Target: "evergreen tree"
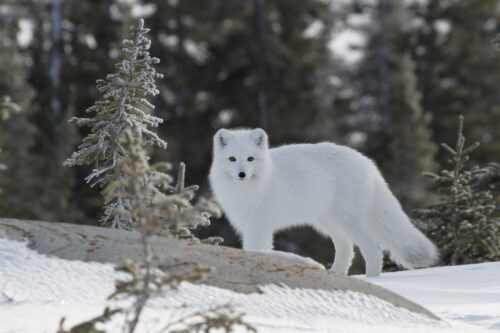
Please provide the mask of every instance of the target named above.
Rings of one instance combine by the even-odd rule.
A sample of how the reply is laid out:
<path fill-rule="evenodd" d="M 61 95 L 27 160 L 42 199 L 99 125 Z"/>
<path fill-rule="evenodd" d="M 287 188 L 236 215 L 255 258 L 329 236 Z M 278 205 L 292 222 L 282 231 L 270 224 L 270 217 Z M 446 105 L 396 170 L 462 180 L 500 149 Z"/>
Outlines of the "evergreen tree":
<path fill-rule="evenodd" d="M 29 94 L 23 93 L 20 101 L 17 96 L 11 95 L 20 105 L 30 127 L 30 132 L 25 128 L 26 138 L 30 140 L 30 154 L 26 157 L 32 161 L 26 163 L 33 175 L 35 189 L 29 189 L 35 199 L 30 207 L 25 207 L 17 216 L 52 221 L 57 220 L 62 221 L 83 222 L 82 210 L 78 207 L 79 199 L 71 195 L 75 181 L 73 170 L 62 167 L 61 162 L 70 153 L 79 136 L 73 128 L 65 124 L 73 109 L 69 104 L 71 86 L 64 82 L 67 76 L 65 72 L 66 64 L 65 50 L 69 49 L 65 43 L 66 31 L 61 25 L 64 19 L 64 11 L 62 16 L 54 15 L 55 20 L 51 20 L 51 12 L 64 8 L 67 2 L 38 0 L 31 1 L 10 1 L 19 14 L 15 25 L 20 26 L 22 22 L 29 24 L 23 35 L 31 35 L 24 45 L 18 45 L 23 56 L 18 58 L 25 61 L 26 68 L 22 71 L 24 79 L 23 88 L 29 89 Z M 58 36 L 52 36 L 56 29 Z M 43 181 L 38 175 L 44 174 Z"/>
<path fill-rule="evenodd" d="M 496 202 L 495 213 L 495 217 L 500 218 L 500 164 L 496 162 L 491 162 L 484 168 L 484 172 L 475 180 L 477 181 L 475 185 L 478 189 L 482 190 L 486 190 L 491 192 Z M 496 47 L 497 51 L 500 51 L 500 33 L 492 40 L 492 44 Z"/>
<path fill-rule="evenodd" d="M 415 72 L 415 65 L 409 54 L 404 54 L 399 65 L 400 70 L 397 74 L 394 83 L 401 89 L 395 90 L 389 111 L 390 132 L 391 140 L 390 149 L 391 153 L 390 182 L 398 198 L 408 207 L 416 207 L 429 203 L 429 192 L 420 179 L 421 175 L 424 171 L 435 172 L 436 166 L 434 159 L 438 146 L 432 141 L 432 134 L 430 130 L 431 115 L 422 110 L 420 93 L 417 86 L 417 78 Z"/>
<path fill-rule="evenodd" d="M 495 261 L 500 259 L 500 219 L 494 217 L 495 201 L 490 191 L 476 187 L 477 179 L 482 177 L 486 171 L 477 167 L 467 168 L 466 163 L 469 159 L 469 154 L 480 146 L 478 142 L 466 147 L 463 133 L 463 117 L 459 116 L 456 147 L 452 148 L 446 144 L 441 145 L 451 156 L 449 161 L 451 168 L 441 170 L 439 174 L 427 173 L 439 187 L 438 192 L 441 196 L 441 203 L 430 206 L 426 209 L 416 210 L 416 215 L 424 221 L 424 225 L 429 235 L 440 248 L 443 263 L 452 265 L 459 264 L 475 263 L 487 261 Z"/>
<path fill-rule="evenodd" d="M 462 112 L 467 118 L 469 126 L 464 130 L 467 136 L 479 138 L 488 144 L 480 146 L 473 157 L 483 165 L 499 150 L 497 125 L 500 121 L 498 109 L 498 87 L 500 83 L 500 73 L 497 69 L 499 56 L 491 47 L 490 41 L 498 31 L 499 21 L 494 19 L 498 9 L 496 0 L 403 2 L 389 0 L 377 1 L 378 6 L 374 6 L 372 1 L 357 1 L 362 11 L 373 15 L 367 28 L 363 31 L 366 36 L 366 45 L 363 58 L 351 80 L 347 82 L 354 92 L 351 106 L 351 124 L 356 121 L 352 129 L 367 134 L 366 144 L 360 148 L 375 158 L 384 173 L 391 174 L 392 160 L 390 152 L 387 148 L 392 140 L 390 132 L 404 123 L 391 122 L 389 114 L 395 114 L 389 110 L 382 110 L 380 101 L 397 99 L 399 87 L 397 77 L 399 59 L 406 53 L 410 53 L 415 65 L 415 73 L 419 79 L 418 90 L 422 93 L 421 105 L 424 112 L 432 115 L 431 129 L 436 142 L 447 142 L 455 135 L 454 120 Z M 384 31 L 386 44 L 380 43 L 381 16 L 386 20 Z M 393 74 L 381 77 L 387 70 Z M 386 53 L 381 63 L 380 52 Z M 390 89 L 382 89 L 388 84 Z M 384 16 L 378 13 L 385 10 Z M 384 114 L 387 120 L 384 124 Z"/>
<path fill-rule="evenodd" d="M 19 112 L 19 107 L 11 101 L 10 97 L 6 96 L 1 99 L 0 100 L 0 121 L 4 121 L 8 119 L 9 118 L 11 113 L 18 112 Z M 0 171 L 4 171 L 8 168 L 5 164 L 1 163 L 1 154 L 0 156 Z M 0 154 L 2 153 L 1 146 L 0 148 Z M 1 187 L 0 189 L 0 195 L 2 192 Z"/>
<path fill-rule="evenodd" d="M 158 58 L 153 58 L 149 56 L 150 40 L 144 36 L 149 30 L 144 27 L 144 22 L 141 18 L 136 26 L 131 27 L 130 33 L 131 39 L 123 41 L 123 60 L 116 65 L 117 73 L 106 76 L 106 80 L 97 80 L 97 87 L 103 95 L 104 100 L 97 102 L 85 112 L 96 115 L 92 118 L 74 118 L 70 121 L 80 126 L 87 126 L 91 128 L 91 133 L 85 138 L 77 151 L 65 161 L 63 165 L 70 166 L 88 164 L 94 164 L 95 168 L 85 180 L 93 186 L 98 184 L 104 188 L 104 194 L 111 192 L 106 187 L 123 177 L 120 168 L 120 161 L 129 158 L 127 151 L 123 144 L 126 129 L 130 129 L 136 136 L 142 138 L 144 145 L 156 145 L 162 148 L 166 148 L 166 142 L 161 139 L 151 129 L 162 123 L 162 119 L 153 116 L 143 110 L 155 108 L 146 98 L 159 94 L 154 80 L 163 77 L 151 66 L 159 62 Z M 130 203 L 125 196 L 124 188 L 119 186 L 113 197 L 106 195 L 106 207 L 103 222 L 110 225 L 114 228 L 131 228 L 133 221 L 129 218 L 119 212 L 130 211 Z"/>
<path fill-rule="evenodd" d="M 363 56 L 355 68 L 350 72 L 346 84 L 352 96 L 348 105 L 351 128 L 350 132 L 356 131 L 361 134 L 363 141 L 356 146 L 369 156 L 373 156 L 377 164 L 381 169 L 383 174 L 392 175 L 396 180 L 390 183 L 391 187 L 396 186 L 405 170 L 394 170 L 393 159 L 403 156 L 392 156 L 390 147 L 393 142 L 392 132 L 398 131 L 401 125 L 396 118 L 404 118 L 404 113 L 409 114 L 399 87 L 403 80 L 401 75 L 402 71 L 401 61 L 407 50 L 399 47 L 395 42 L 403 32 L 406 23 L 403 20 L 405 7 L 402 3 L 391 0 L 359 1 L 360 11 L 369 18 L 365 24 L 360 26 L 356 29 L 367 40 L 362 48 Z"/>
<path fill-rule="evenodd" d="M 0 146 L 3 150 L 2 155 L 2 161 L 7 168 L 0 178 L 0 186 L 3 190 L 3 196 L 0 202 L 0 216 L 6 217 L 32 219 L 41 218 L 50 213 L 42 206 L 40 190 L 44 185 L 40 179 L 39 174 L 43 171 L 39 159 L 33 155 L 32 150 L 35 143 L 36 128 L 30 119 L 37 110 L 33 102 L 34 92 L 28 81 L 29 57 L 19 44 L 17 37 L 19 30 L 19 21 L 25 13 L 16 1 L 0 0 L 0 96 L 9 96 L 11 99 L 4 99 L 3 103 L 9 105 L 12 111 L 11 100 L 15 102 L 23 112 L 10 112 L 9 121 L 0 121 Z"/>
<path fill-rule="evenodd" d="M 497 155 L 500 148 L 500 132 L 497 127 L 500 122 L 498 91 L 500 84 L 500 53 L 491 48 L 491 41 L 500 29 L 498 0 L 471 0 L 467 1 L 436 1 L 416 2 L 410 7 L 412 21 L 416 23 L 401 40 L 413 50 L 413 57 L 417 65 L 418 76 L 426 79 L 419 82 L 423 108 L 433 114 L 433 131 L 437 142 L 448 142 L 455 133 L 454 121 L 459 114 L 463 114 L 467 120 L 467 126 L 464 130 L 464 136 L 477 138 L 484 143 L 475 151 L 474 160 L 481 164 L 485 164 Z"/>
<path fill-rule="evenodd" d="M 113 1 L 85 1 L 35 0 L 30 1 L 0 0 L 0 2 L 12 3 L 14 8 L 22 13 L 24 21 L 32 25 L 32 37 L 25 47 L 31 65 L 28 72 L 29 83 L 33 90 L 33 104 L 37 107 L 23 108 L 38 131 L 34 135 L 33 159 L 38 160 L 37 172 L 45 175 L 43 183 L 32 193 L 37 193 L 41 208 L 36 215 L 37 219 L 69 221 L 81 223 L 93 223 L 101 213 L 102 202 L 98 190 L 87 186 L 83 180 L 84 168 L 64 168 L 61 163 L 74 149 L 84 131 L 66 124 L 72 116 L 84 117 L 85 107 L 96 101 L 95 78 L 102 74 L 111 72 L 121 49 L 120 41 L 124 38 L 121 15 L 115 15 L 117 2 Z"/>
<path fill-rule="evenodd" d="M 429 193 L 418 177 L 422 171 L 435 171 L 434 155 L 437 149 L 433 141 L 431 127 L 431 113 L 424 110 L 416 70 L 416 65 L 407 44 L 402 43 L 411 25 L 407 5 L 396 1 L 388 0 L 381 0 L 376 2 L 360 1 L 362 12 L 372 18 L 367 23 L 358 27 L 359 32 L 366 36 L 366 43 L 363 49 L 364 55 L 345 83 L 351 89 L 353 97 L 349 106 L 351 110 L 348 114 L 351 132 L 355 131 L 367 137 L 362 144 L 358 144 L 358 148 L 374 158 L 389 182 L 396 195 L 401 201 L 405 208 L 429 203 Z"/>
<path fill-rule="evenodd" d="M 491 162 L 484 168 L 482 173 L 475 179 L 474 188 L 480 191 L 488 191 L 491 193 L 496 204 L 494 213 L 493 213 L 495 217 L 500 219 L 500 164 L 496 162 Z"/>

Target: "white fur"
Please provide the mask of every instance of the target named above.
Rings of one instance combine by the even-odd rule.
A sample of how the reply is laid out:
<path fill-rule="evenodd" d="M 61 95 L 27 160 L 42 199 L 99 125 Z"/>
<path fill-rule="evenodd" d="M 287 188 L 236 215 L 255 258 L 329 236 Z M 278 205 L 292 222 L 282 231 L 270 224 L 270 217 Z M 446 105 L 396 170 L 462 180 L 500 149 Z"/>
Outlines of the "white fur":
<path fill-rule="evenodd" d="M 390 190 L 374 163 L 362 154 L 350 148 L 326 142 L 315 144 L 295 144 L 269 149 L 267 134 L 262 130 L 230 130 L 220 129 L 214 137 L 214 155 L 209 178 L 214 194 L 234 228 L 241 235 L 244 250 L 268 250 L 273 248 L 273 235 L 275 231 L 297 225 L 309 225 L 332 238 L 336 251 L 332 270 L 346 275 L 354 256 L 353 245 L 358 245 L 366 263 L 366 276 L 379 276 L 382 267 L 383 251 L 389 251 L 393 260 L 407 268 L 425 267 L 434 264 L 438 257 L 437 248 L 411 222 Z M 241 172 L 245 173 L 245 179 L 238 179 Z M 246 159 L 251 156 L 255 159 L 251 162 Z M 235 157 L 235 162 L 230 161 L 229 157 Z"/>

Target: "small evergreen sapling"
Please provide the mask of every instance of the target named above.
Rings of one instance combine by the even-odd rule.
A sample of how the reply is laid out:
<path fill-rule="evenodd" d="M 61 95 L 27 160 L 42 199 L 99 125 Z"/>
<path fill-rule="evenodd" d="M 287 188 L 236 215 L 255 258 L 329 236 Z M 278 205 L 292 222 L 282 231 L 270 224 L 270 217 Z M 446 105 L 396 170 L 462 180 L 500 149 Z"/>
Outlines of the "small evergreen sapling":
<path fill-rule="evenodd" d="M 211 271 L 207 268 L 197 267 L 191 271 L 177 274 L 171 274 L 155 269 L 153 264 L 154 254 L 150 245 L 150 240 L 152 236 L 159 233 L 171 220 L 167 217 L 181 214 L 182 209 L 190 206 L 191 192 L 187 192 L 188 197 L 177 194 L 166 195 L 160 190 L 169 186 L 172 180 L 170 176 L 156 168 L 150 166 L 140 139 L 133 136 L 131 132 L 127 131 L 127 142 L 129 154 L 129 159 L 120 161 L 120 168 L 124 176 L 108 186 L 110 190 L 121 188 L 125 190 L 127 200 L 130 204 L 130 210 L 126 212 L 128 217 L 134 222 L 134 227 L 139 233 L 143 251 L 143 261 L 137 263 L 129 261 L 116 269 L 129 274 L 131 279 L 124 281 L 117 281 L 116 290 L 108 299 L 119 299 L 132 297 L 134 301 L 132 306 L 124 311 L 127 317 L 126 323 L 127 333 L 133 333 L 137 327 L 142 311 L 151 297 L 160 293 L 163 286 L 175 287 L 182 281 L 196 281 L 202 279 L 204 274 Z M 107 195 L 113 195 L 109 191 Z"/>
<path fill-rule="evenodd" d="M 198 189 L 198 185 L 192 185 L 185 188 L 185 164 L 181 163 L 179 167 L 176 186 L 169 186 L 166 192 L 172 195 L 176 195 L 186 199 L 188 204 L 181 206 L 176 214 L 172 214 L 165 216 L 167 222 L 159 234 L 168 237 L 172 236 L 179 239 L 188 240 L 192 242 L 199 242 L 200 240 L 193 235 L 191 231 L 195 229 L 199 226 L 210 226 L 210 216 L 221 217 L 221 212 L 219 207 L 210 200 L 201 196 L 193 207 L 189 202 L 193 199 L 195 193 Z M 223 241 L 222 237 L 209 237 L 200 241 L 206 243 L 217 245 Z"/>
<path fill-rule="evenodd" d="M 416 216 L 425 222 L 421 225 L 439 247 L 443 263 L 452 265 L 500 260 L 500 220 L 494 217 L 495 201 L 492 195 L 488 190 L 482 189 L 477 186 L 479 180 L 487 174 L 487 170 L 477 167 L 467 168 L 466 163 L 469 159 L 469 154 L 479 146 L 478 142 L 466 147 L 465 138 L 462 133 L 463 127 L 463 117 L 459 116 L 456 147 L 452 148 L 444 143 L 440 145 L 452 156 L 449 161 L 451 169 L 442 169 L 439 174 L 425 173 L 439 186 L 438 191 L 442 198 L 441 203 L 429 206 L 428 208 L 415 211 Z"/>
<path fill-rule="evenodd" d="M 151 129 L 158 126 L 163 120 L 148 114 L 154 107 L 146 98 L 159 94 L 155 84 L 155 79 L 163 77 L 152 67 L 160 60 L 149 56 L 150 40 L 145 36 L 149 30 L 145 28 L 143 19 L 139 19 L 136 26 L 131 27 L 130 34 L 131 38 L 123 41 L 123 60 L 116 65 L 117 70 L 116 74 L 109 74 L 106 79 L 97 81 L 97 87 L 103 95 L 103 100 L 97 102 L 85 112 L 95 115 L 91 118 L 72 118 L 70 122 L 82 126 L 90 126 L 90 134 L 84 138 L 78 150 L 63 163 L 68 166 L 92 164 L 96 167 L 85 180 L 93 186 L 98 184 L 106 189 L 103 192 L 111 192 L 105 188 L 124 176 L 120 171 L 120 161 L 128 158 L 128 153 L 123 144 L 126 129 L 130 129 L 135 136 L 141 138 L 143 145 L 155 145 L 165 149 L 167 144 Z M 107 195 L 105 202 L 106 206 L 103 222 L 109 224 L 114 228 L 131 228 L 132 220 L 122 212 L 130 210 L 130 204 L 126 198 L 124 189 L 120 187 L 113 191 L 114 196 Z"/>
<path fill-rule="evenodd" d="M 164 162 L 151 165 L 142 144 L 142 140 L 134 135 L 131 131 L 126 130 L 124 144 L 127 149 L 129 157 L 120 161 L 118 167 L 121 177 L 110 183 L 104 192 L 106 198 L 113 198 L 117 196 L 117 191 L 123 191 L 123 197 L 129 204 L 129 210 L 117 210 L 116 214 L 121 218 L 132 221 L 131 227 L 150 236 L 154 234 L 200 242 L 189 230 L 200 226 L 208 226 L 212 215 L 219 216 L 220 212 L 217 207 L 209 201 L 202 198 L 193 206 L 191 202 L 198 187 L 196 185 L 185 187 L 185 165 L 181 162 L 176 186 L 172 186 L 173 179 L 166 171 L 170 170 L 170 165 Z M 218 237 L 202 241 L 204 242 L 217 243 L 223 240 Z M 143 229 L 150 225 L 151 229 Z M 148 219 L 154 221 L 149 224 Z"/>
<path fill-rule="evenodd" d="M 175 186 L 171 186 L 172 178 L 162 170 L 168 167 L 165 163 L 150 166 L 140 138 L 134 136 L 130 130 L 126 130 L 124 144 L 127 148 L 129 158 L 119 161 L 120 172 L 123 176 L 108 185 L 106 195 L 114 196 L 114 191 L 120 189 L 124 190 L 124 197 L 130 205 L 130 210 L 116 212 L 135 222 L 133 228 L 139 232 L 144 258 L 139 262 L 127 261 L 116 269 L 129 275 L 129 279 L 116 281 L 115 292 L 107 298 L 115 301 L 133 299 L 132 305 L 125 308 L 106 309 L 102 315 L 80 324 L 69 331 L 62 329 L 63 320 L 60 325 L 60 332 L 98 333 L 95 324 L 107 321 L 111 315 L 122 313 L 125 317 L 124 331 L 131 333 L 135 332 L 145 306 L 150 299 L 161 294 L 165 288 L 175 289 L 183 281 L 196 282 L 202 280 L 206 274 L 212 271 L 209 267 L 193 266 L 177 272 L 169 272 L 160 270 L 150 243 L 151 238 L 163 230 L 172 236 L 171 230 L 186 230 L 178 233 L 189 239 L 197 241 L 190 233 L 189 227 L 209 222 L 205 206 L 201 210 L 189 204 L 198 186 L 184 187 L 184 164 L 180 167 L 179 178 Z M 205 314 L 198 313 L 170 324 L 160 332 L 175 332 L 174 328 L 183 327 L 181 332 L 206 332 L 213 328 L 221 328 L 230 333 L 233 326 L 240 325 L 250 330 L 254 328 L 242 320 L 242 314 L 235 314 L 223 310 L 229 308 L 225 306 L 212 309 Z M 75 331 L 82 326 L 85 330 Z M 167 195 L 161 190 L 167 188 Z"/>

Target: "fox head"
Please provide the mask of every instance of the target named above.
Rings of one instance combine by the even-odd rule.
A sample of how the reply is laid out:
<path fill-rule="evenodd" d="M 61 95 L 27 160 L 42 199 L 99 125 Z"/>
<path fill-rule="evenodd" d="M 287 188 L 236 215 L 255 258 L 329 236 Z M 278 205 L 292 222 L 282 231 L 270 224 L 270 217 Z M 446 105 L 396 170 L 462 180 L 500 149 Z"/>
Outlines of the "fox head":
<path fill-rule="evenodd" d="M 214 135 L 214 155 L 213 166 L 224 176 L 235 181 L 244 183 L 259 180 L 265 171 L 264 167 L 268 160 L 268 137 L 264 130 L 258 128 L 251 130 L 246 129 L 242 130 L 233 130 L 221 129 Z"/>

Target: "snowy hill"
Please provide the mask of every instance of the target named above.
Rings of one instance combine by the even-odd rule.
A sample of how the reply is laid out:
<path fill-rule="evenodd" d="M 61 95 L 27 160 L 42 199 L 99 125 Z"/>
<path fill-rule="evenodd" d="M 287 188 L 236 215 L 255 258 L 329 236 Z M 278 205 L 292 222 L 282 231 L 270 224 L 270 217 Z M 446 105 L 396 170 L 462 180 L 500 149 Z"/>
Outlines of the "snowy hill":
<path fill-rule="evenodd" d="M 255 271 L 256 267 L 270 265 L 278 268 L 275 272 L 265 269 L 252 275 L 252 279 L 264 276 L 256 286 L 257 293 L 251 289 L 229 288 L 223 283 L 213 282 L 218 279 L 243 277 L 234 273 L 217 271 L 208 285 L 183 284 L 177 292 L 171 291 L 149 302 L 139 332 L 154 332 L 173 320 L 197 311 L 204 311 L 216 305 L 232 304 L 235 311 L 246 314 L 245 319 L 262 332 L 490 332 L 500 331 L 500 263 L 436 268 L 383 274 L 378 278 L 341 278 L 318 268 L 308 268 L 276 258 L 222 247 L 215 254 L 224 257 L 227 251 L 240 272 L 247 265 Z M 63 250 L 57 238 L 58 232 L 68 240 L 75 235 L 68 233 L 69 225 L 52 224 L 42 243 L 36 230 L 27 231 L 21 221 L 3 220 L 3 227 L 12 222 L 17 222 L 17 227 L 30 242 L 20 242 L 3 238 L 8 232 L 0 227 L 0 332 L 55 332 L 61 318 L 67 317 L 65 328 L 100 314 L 105 306 L 111 304 L 105 299 L 114 289 L 114 281 L 118 276 L 111 263 L 86 262 L 78 260 L 77 245 L 63 244 L 72 260 L 41 254 L 31 249 L 27 245 L 60 256 Z M 363 281 L 368 281 L 398 293 L 428 308 L 444 320 L 434 320 L 429 315 L 394 295 Z M 282 270 L 297 276 L 287 280 L 288 285 L 278 283 L 269 276 L 283 277 Z M 119 332 L 120 317 L 106 325 L 110 332 Z M 92 249 L 102 246 L 102 254 L 112 255 L 103 243 L 92 245 Z M 94 242 L 88 232 L 77 237 Z M 100 251 L 96 250 L 88 252 L 84 250 L 85 255 Z M 175 247 L 171 255 L 178 256 Z M 104 241 L 115 246 L 109 238 Z M 321 279 L 325 277 L 333 281 L 326 282 Z M 222 263 L 213 261 L 217 266 Z"/>
<path fill-rule="evenodd" d="M 160 265 L 174 272 L 176 268 L 182 268 L 200 264 L 212 267 L 216 270 L 216 274 L 209 274 L 203 283 L 207 285 L 230 290 L 239 293 L 251 293 L 260 292 L 260 286 L 274 284 L 283 284 L 291 288 L 352 291 L 374 296 L 401 308 L 433 318 L 438 318 L 425 308 L 401 296 L 386 289 L 355 278 L 338 275 L 324 269 L 319 264 L 313 265 L 312 261 L 287 253 L 272 251 L 272 255 L 263 250 L 258 253 L 245 251 L 228 247 L 199 244 L 161 237 L 153 237 L 150 243 Z M 120 264 L 126 259 L 142 261 L 143 255 L 138 233 L 105 228 L 62 223 L 8 219 L 0 219 L 0 237 L 2 233 L 9 239 L 28 242 L 30 248 L 42 254 L 47 254 L 63 259 L 105 263 Z"/>
<path fill-rule="evenodd" d="M 165 325 L 168 321 L 195 311 L 203 311 L 215 305 L 232 303 L 237 311 L 246 313 L 246 320 L 256 326 L 260 332 L 369 332 L 485 332 L 500 331 L 500 263 L 485 264 L 428 269 L 385 274 L 370 281 L 400 293 L 428 307 L 444 319 L 440 322 L 395 306 L 376 297 L 357 292 L 302 289 L 273 285 L 263 286 L 260 293 L 244 294 L 206 285 L 183 284 L 178 292 L 169 292 L 163 297 L 152 300 L 146 311 L 141 332 Z M 67 316 L 67 326 L 95 316 L 101 312 L 106 303 L 105 298 L 113 291 L 114 281 L 118 276 L 111 264 L 91 263 L 72 261 L 46 256 L 29 249 L 23 243 L 0 238 L 0 332 L 55 332 L 61 317 Z M 119 321 L 115 320 L 106 327 L 118 333 Z"/>

